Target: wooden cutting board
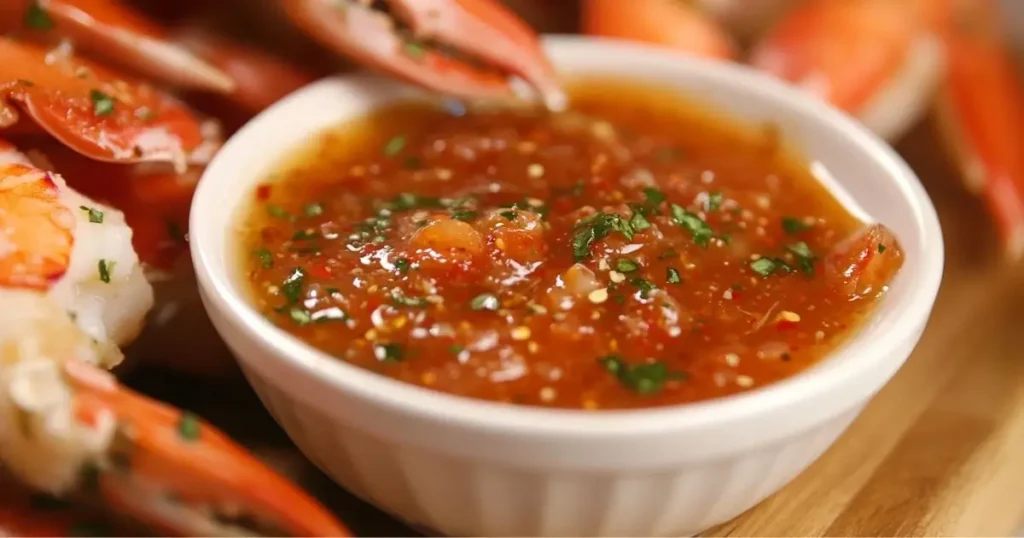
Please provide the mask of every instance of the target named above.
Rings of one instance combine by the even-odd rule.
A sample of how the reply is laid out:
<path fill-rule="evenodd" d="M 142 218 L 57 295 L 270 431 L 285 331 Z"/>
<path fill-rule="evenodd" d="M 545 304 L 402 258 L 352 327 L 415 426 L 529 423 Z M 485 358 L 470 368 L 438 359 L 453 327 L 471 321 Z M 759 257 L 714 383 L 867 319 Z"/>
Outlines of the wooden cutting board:
<path fill-rule="evenodd" d="M 939 211 L 946 240 L 946 265 L 943 283 L 930 324 L 912 358 L 830 451 L 786 488 L 737 519 L 708 531 L 705 535 L 758 536 L 868 536 L 1011 535 L 1024 523 L 1024 353 L 1024 270 L 1000 265 L 992 229 L 979 201 L 965 193 L 931 135 L 931 126 L 923 125 L 898 148 L 922 178 Z M 128 381 L 137 388 L 206 416 L 318 496 L 360 535 L 398 536 L 418 534 L 335 486 L 300 455 L 243 383 L 204 384 L 162 372 L 137 372 Z"/>

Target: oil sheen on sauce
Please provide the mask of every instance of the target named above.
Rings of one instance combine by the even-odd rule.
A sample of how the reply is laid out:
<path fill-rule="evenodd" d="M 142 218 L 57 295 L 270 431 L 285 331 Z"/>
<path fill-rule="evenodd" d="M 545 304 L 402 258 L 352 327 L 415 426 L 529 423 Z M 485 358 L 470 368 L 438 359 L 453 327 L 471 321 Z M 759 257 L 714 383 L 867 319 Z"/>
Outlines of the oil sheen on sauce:
<path fill-rule="evenodd" d="M 855 329 L 901 266 L 902 250 L 884 225 L 862 226 L 809 175 L 807 164 L 784 150 L 775 129 L 735 127 L 661 89 L 590 79 L 572 87 L 573 110 L 555 116 L 528 110 L 447 110 L 420 103 L 396 105 L 328 132 L 294 152 L 257 188 L 240 224 L 240 271 L 256 308 L 280 328 L 341 360 L 395 379 L 462 396 L 522 404 L 593 410 L 663 406 L 715 398 L 752 389 L 791 376 L 824 357 Z"/>

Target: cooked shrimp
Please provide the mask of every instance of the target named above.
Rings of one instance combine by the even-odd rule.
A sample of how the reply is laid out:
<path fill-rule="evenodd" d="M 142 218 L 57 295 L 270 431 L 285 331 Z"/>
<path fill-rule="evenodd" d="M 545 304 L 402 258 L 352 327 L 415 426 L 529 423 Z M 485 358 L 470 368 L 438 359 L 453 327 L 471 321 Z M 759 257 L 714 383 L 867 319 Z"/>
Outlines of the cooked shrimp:
<path fill-rule="evenodd" d="M 109 504 L 121 512 L 167 532 L 190 535 L 251 535 L 255 533 L 310 535 L 344 535 L 348 533 L 313 500 L 197 418 L 127 390 L 104 370 L 121 361 L 119 346 L 133 339 L 152 304 L 152 290 L 143 275 L 122 215 L 71 190 L 60 177 L 25 164 L 26 160 L 7 146 L 0 146 L 8 161 L 0 164 L 0 351 L 0 463 L 28 487 L 54 495 L 80 497 Z"/>

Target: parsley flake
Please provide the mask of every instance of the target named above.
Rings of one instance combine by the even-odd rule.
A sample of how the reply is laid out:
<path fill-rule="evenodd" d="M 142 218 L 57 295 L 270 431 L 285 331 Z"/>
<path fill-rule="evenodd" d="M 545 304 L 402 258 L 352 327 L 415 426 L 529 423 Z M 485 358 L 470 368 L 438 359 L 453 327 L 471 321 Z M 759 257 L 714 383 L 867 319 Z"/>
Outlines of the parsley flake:
<path fill-rule="evenodd" d="M 104 212 L 87 206 L 81 205 L 80 209 L 87 212 L 89 221 L 91 223 L 97 223 L 101 224 L 104 220 Z"/>
<path fill-rule="evenodd" d="M 405 147 L 406 141 L 405 136 L 395 136 L 386 143 L 383 150 L 385 156 L 392 157 L 396 155 Z"/>
<path fill-rule="evenodd" d="M 200 437 L 201 425 L 197 416 L 188 412 L 182 412 L 179 418 L 177 430 L 179 435 L 183 440 L 191 442 L 197 441 Z"/>
<path fill-rule="evenodd" d="M 771 259 L 767 258 L 760 258 L 750 263 L 750 268 L 762 277 L 768 277 L 778 269 L 779 265 Z"/>
<path fill-rule="evenodd" d="M 783 217 L 781 221 L 781 226 L 786 233 L 790 235 L 796 235 L 812 227 L 801 219 L 793 217 Z"/>
<path fill-rule="evenodd" d="M 38 0 L 33 0 L 28 5 L 24 14 L 23 21 L 25 26 L 34 30 L 43 31 L 48 31 L 54 28 L 54 23 L 47 10 L 41 6 Z"/>
<path fill-rule="evenodd" d="M 496 296 L 490 293 L 484 293 L 474 298 L 470 303 L 471 310 L 480 311 L 497 311 L 500 307 L 500 301 Z"/>
<path fill-rule="evenodd" d="M 110 116 L 114 111 L 115 101 L 113 97 L 99 90 L 92 90 L 90 93 L 90 99 L 93 104 L 93 113 L 97 116 Z"/>
<path fill-rule="evenodd" d="M 659 362 L 631 365 L 618 355 L 609 355 L 598 359 L 599 364 L 610 374 L 614 376 L 623 386 L 641 395 L 653 395 L 662 391 L 666 382 L 673 380 L 680 380 L 686 377 L 683 373 L 670 371 L 664 362 Z"/>
<path fill-rule="evenodd" d="M 284 280 L 280 290 L 284 295 L 289 304 L 294 304 L 299 301 L 306 273 L 301 267 L 293 269 Z"/>
<path fill-rule="evenodd" d="M 111 274 L 116 263 L 117 262 L 112 261 L 108 261 L 104 259 L 100 259 L 98 262 L 98 271 L 100 280 L 105 283 L 110 283 L 111 279 Z"/>
<path fill-rule="evenodd" d="M 700 246 L 706 248 L 714 234 L 710 226 L 698 216 L 690 212 L 675 204 L 671 204 L 672 218 L 675 223 L 686 229 L 690 232 L 695 243 Z"/>
<path fill-rule="evenodd" d="M 639 266 L 635 261 L 627 258 L 619 258 L 616 263 L 616 268 L 619 272 L 626 273 L 632 272 L 637 270 Z"/>
<path fill-rule="evenodd" d="M 670 284 L 678 284 L 682 282 L 681 274 L 677 269 L 670 267 L 667 270 L 666 282 Z"/>

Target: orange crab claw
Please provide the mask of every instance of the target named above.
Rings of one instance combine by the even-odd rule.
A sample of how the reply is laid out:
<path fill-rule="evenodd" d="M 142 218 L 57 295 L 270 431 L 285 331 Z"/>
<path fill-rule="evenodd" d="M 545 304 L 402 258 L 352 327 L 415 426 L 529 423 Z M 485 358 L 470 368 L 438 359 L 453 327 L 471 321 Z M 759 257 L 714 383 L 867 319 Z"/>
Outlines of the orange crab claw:
<path fill-rule="evenodd" d="M 310 35 L 335 51 L 424 87 L 458 97 L 472 98 L 509 96 L 513 91 L 506 74 L 518 76 L 530 84 L 549 108 L 563 108 L 567 100 L 556 79 L 553 68 L 545 56 L 536 34 L 525 23 L 495 0 L 384 0 L 389 12 L 375 10 L 365 2 L 354 0 L 278 0 L 288 15 Z M 399 24 L 406 25 L 407 29 L 398 29 Z"/>
<path fill-rule="evenodd" d="M 93 421 L 105 413 L 113 413 L 117 426 L 108 464 L 97 466 L 95 483 L 104 502 L 111 507 L 159 530 L 193 536 L 235 535 L 350 536 L 349 531 L 318 503 L 287 480 L 254 458 L 219 431 L 190 414 L 166 406 L 121 386 L 111 374 L 78 361 L 69 361 L 64 367 L 76 393 L 76 411 L 81 421 Z"/>
<path fill-rule="evenodd" d="M 988 0 L 968 0 L 954 3 L 953 20 L 944 34 L 947 62 L 946 73 L 937 109 L 941 130 L 959 161 L 966 184 L 971 191 L 983 193 L 1002 238 L 1003 251 L 1011 261 L 1024 257 L 1024 137 L 1024 89 L 1015 64 L 1004 44 L 998 26 L 997 6 Z"/>
<path fill-rule="evenodd" d="M 904 133 L 926 110 L 939 79 L 942 65 L 941 52 L 932 32 L 935 21 L 942 17 L 940 6 L 933 0 L 808 0 L 785 14 L 753 49 L 750 60 L 752 66 L 796 85 L 856 117 L 869 128 L 884 138 L 892 140 Z"/>
<path fill-rule="evenodd" d="M 0 128 L 25 128 L 24 122 L 19 122 L 19 109 L 47 133 L 81 154 L 101 161 L 130 163 L 152 161 L 206 163 L 219 143 L 218 133 L 210 133 L 210 125 L 201 121 L 183 104 L 147 85 L 126 80 L 98 65 L 79 59 L 64 58 L 37 46 L 0 37 Z"/>
<path fill-rule="evenodd" d="M 893 233 L 883 225 L 870 223 L 836 245 L 823 261 L 827 277 L 852 300 L 860 297 L 873 296 L 881 293 L 902 267 L 904 259 L 902 248 Z"/>
<path fill-rule="evenodd" d="M 583 0 L 582 23 L 584 34 L 647 42 L 668 47 L 703 57 L 722 59 L 735 59 L 737 55 L 736 46 L 726 32 L 715 22 L 698 8 L 686 3 L 673 0 L 634 0 L 626 2 L 619 0 Z"/>
<path fill-rule="evenodd" d="M 235 88 L 232 79 L 220 70 L 168 40 L 162 29 L 123 3 L 111 0 L 0 0 L 0 27 L 10 31 L 12 25 L 19 25 L 25 36 L 46 39 L 53 35 L 70 39 L 76 47 L 86 51 L 92 56 L 176 86 L 222 92 L 230 92 Z"/>

